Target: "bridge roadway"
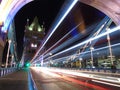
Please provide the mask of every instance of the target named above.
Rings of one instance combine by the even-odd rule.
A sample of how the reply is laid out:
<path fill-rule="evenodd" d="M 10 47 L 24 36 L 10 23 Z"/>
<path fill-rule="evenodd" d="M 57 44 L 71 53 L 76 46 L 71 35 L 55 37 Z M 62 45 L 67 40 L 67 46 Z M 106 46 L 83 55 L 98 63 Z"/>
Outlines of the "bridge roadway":
<path fill-rule="evenodd" d="M 0 90 L 29 90 L 28 85 L 28 74 L 27 73 L 28 71 L 24 69 L 25 70 L 20 70 L 15 72 L 11 74 L 5 75 L 7 76 L 0 77 Z"/>
<path fill-rule="evenodd" d="M 61 72 L 57 72 L 61 70 L 56 69 L 52 70 L 52 69 L 47 70 L 38 68 L 31 68 L 31 72 L 35 83 L 37 87 L 37 90 L 120 90 L 120 75 L 119 73 L 107 73 L 89 72 L 75 71 L 69 70 Z M 34 90 L 29 87 L 33 84 L 29 84 L 29 78 L 28 80 L 29 75 L 28 71 L 30 70 L 26 69 L 23 69 L 18 71 L 17 71 L 11 74 L 5 75 L 7 76 L 0 77 L 0 90 Z M 82 73 L 92 76 L 93 78 L 86 77 L 80 76 L 76 76 L 72 74 L 68 73 L 70 72 L 74 72 L 75 75 L 75 72 L 79 72 L 79 74 L 83 74 Z M 108 81 L 98 80 L 99 79 L 105 79 L 104 77 L 109 80 L 111 80 L 113 79 L 113 82 L 116 78 L 118 79 L 119 77 L 119 80 L 116 82 L 114 82 L 112 83 Z M 118 86 L 113 86 L 112 84 L 116 85 Z M 105 83 L 110 83 L 110 84 L 109 85 Z M 99 83 L 101 82 L 105 82 L 103 83 Z M 114 77 L 114 80 L 113 78 L 111 77 Z M 96 81 L 98 82 L 93 82 Z M 55 71 L 56 70 L 58 71 Z M 107 77 L 108 76 L 110 77 Z"/>

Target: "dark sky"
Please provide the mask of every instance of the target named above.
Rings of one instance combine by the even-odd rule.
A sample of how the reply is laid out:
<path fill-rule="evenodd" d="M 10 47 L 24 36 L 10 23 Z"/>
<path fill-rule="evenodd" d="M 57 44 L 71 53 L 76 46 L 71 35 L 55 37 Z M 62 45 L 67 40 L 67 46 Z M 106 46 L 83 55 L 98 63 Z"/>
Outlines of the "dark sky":
<path fill-rule="evenodd" d="M 65 0 L 33 0 L 35 1 L 31 2 L 23 7 L 16 15 L 15 18 L 15 24 L 16 34 L 17 42 L 18 50 L 18 54 L 19 58 L 21 57 L 22 53 L 21 53 L 23 49 L 23 41 L 24 31 L 27 19 L 27 17 L 30 21 L 30 23 L 32 22 L 35 16 L 37 16 L 39 20 L 39 23 L 42 24 L 44 22 L 45 23 L 46 33 L 47 31 L 50 27 L 54 20 L 61 7 Z"/>
<path fill-rule="evenodd" d="M 44 25 L 46 29 L 45 28 L 46 33 L 47 33 L 56 17 L 63 4 L 66 0 L 36 0 L 26 5 L 16 14 L 15 19 L 16 36 L 17 40 L 18 50 L 18 56 L 21 57 L 23 49 L 23 41 L 24 31 L 27 20 L 28 18 L 30 21 L 30 25 L 33 20 L 35 16 L 37 16 L 39 20 L 40 25 L 41 24 L 45 23 L 45 25 Z M 104 14 L 92 7 L 81 3 L 78 3 L 74 9 L 75 9 L 74 11 L 69 14 L 67 19 L 69 19 L 62 24 L 64 26 L 60 26 L 63 28 L 61 28 L 55 33 L 56 35 L 56 37 L 54 37 L 50 40 L 48 41 L 49 45 L 46 45 L 48 48 L 52 46 L 50 45 L 53 45 L 54 39 L 58 37 L 59 34 L 59 37 L 63 37 L 62 33 L 63 34 L 64 34 L 68 32 L 69 32 L 69 30 L 73 27 L 68 27 L 69 26 L 73 25 L 73 23 L 71 19 L 72 18 L 78 17 L 82 15 L 85 22 L 85 26 L 90 25 L 92 22 L 102 18 L 105 16 Z M 80 9 L 80 12 L 82 12 L 82 14 L 77 14 L 77 16 L 74 14 L 79 12 Z M 66 26 L 69 28 L 65 28 L 65 26 Z M 56 41 L 58 41 L 57 38 Z M 76 20 L 75 21 L 78 23 Z M 78 11 L 76 11 L 77 9 Z M 70 23 L 71 21 L 71 25 Z"/>

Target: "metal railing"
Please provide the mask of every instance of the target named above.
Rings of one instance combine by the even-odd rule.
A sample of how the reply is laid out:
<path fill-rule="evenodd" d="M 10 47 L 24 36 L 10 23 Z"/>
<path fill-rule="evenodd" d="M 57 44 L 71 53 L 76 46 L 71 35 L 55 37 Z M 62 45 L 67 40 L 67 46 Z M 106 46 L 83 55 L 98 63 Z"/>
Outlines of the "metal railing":
<path fill-rule="evenodd" d="M 7 75 L 16 71 L 18 69 L 14 68 L 0 68 L 0 77 Z"/>

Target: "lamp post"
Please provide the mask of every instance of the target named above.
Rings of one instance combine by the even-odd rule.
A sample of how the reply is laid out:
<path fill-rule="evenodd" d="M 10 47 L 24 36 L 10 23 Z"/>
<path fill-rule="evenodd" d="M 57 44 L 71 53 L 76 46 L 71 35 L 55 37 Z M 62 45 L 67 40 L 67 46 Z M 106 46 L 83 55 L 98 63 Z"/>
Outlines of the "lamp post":
<path fill-rule="evenodd" d="M 50 57 L 50 66 L 53 64 L 52 57 L 53 54 L 51 53 L 49 53 Z"/>
<path fill-rule="evenodd" d="M 91 61 L 92 69 L 94 65 L 93 64 L 93 51 L 94 49 L 91 45 L 90 49 L 91 53 Z"/>
<path fill-rule="evenodd" d="M 113 58 L 111 45 L 110 39 L 110 35 L 108 33 L 107 36 L 108 43 L 110 55 L 111 64 L 113 65 Z M 107 31 L 111 29 L 107 27 L 106 30 Z"/>
<path fill-rule="evenodd" d="M 80 65 L 80 69 L 82 67 L 82 63 L 80 62 L 84 59 L 83 58 L 79 58 Z"/>
<path fill-rule="evenodd" d="M 11 40 L 9 40 L 8 43 L 8 48 L 6 61 L 5 68 L 7 68 L 8 64 L 9 53 L 11 44 Z"/>
<path fill-rule="evenodd" d="M 43 65 L 43 55 L 41 55 L 40 58 L 41 64 L 41 68 Z"/>

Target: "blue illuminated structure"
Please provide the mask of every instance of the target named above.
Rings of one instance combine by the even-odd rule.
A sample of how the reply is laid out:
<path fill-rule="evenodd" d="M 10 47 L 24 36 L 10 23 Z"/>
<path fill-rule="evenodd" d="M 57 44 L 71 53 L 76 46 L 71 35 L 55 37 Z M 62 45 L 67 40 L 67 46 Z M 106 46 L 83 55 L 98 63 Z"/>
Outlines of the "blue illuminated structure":
<path fill-rule="evenodd" d="M 2 0 L 0 6 L 0 24 L 1 22 L 4 23 L 4 27 L 3 25 L 2 30 L 3 32 L 7 32 L 7 31 L 9 28 L 10 24 L 11 24 L 13 19 L 16 14 L 23 6 L 32 1 L 34 0 Z"/>
<path fill-rule="evenodd" d="M 14 22 L 13 20 L 9 28 L 8 33 L 8 40 L 10 40 L 11 41 L 10 46 L 11 59 L 12 60 L 8 62 L 11 62 L 11 66 L 13 66 L 14 61 L 15 63 L 18 62 L 17 55 L 17 47 L 16 38 L 15 29 Z"/>

